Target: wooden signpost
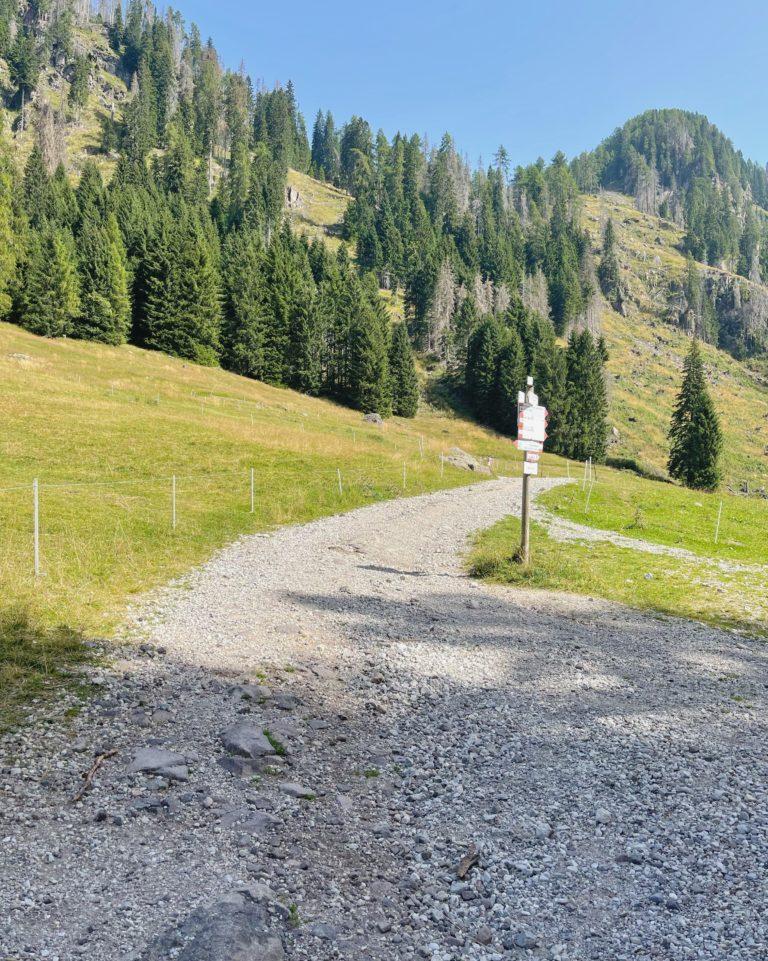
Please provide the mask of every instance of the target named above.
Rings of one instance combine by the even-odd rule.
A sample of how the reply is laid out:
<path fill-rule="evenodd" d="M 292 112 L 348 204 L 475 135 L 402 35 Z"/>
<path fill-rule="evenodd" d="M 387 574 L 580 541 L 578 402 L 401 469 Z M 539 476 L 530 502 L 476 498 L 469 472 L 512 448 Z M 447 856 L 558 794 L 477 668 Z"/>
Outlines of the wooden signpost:
<path fill-rule="evenodd" d="M 528 567 L 530 561 L 530 478 L 539 474 L 539 463 L 546 439 L 549 416 L 547 409 L 539 404 L 539 400 L 534 391 L 534 382 L 532 377 L 527 377 L 527 391 L 520 391 L 518 398 L 518 433 L 517 448 L 525 453 L 523 468 L 522 521 L 520 557 L 521 563 Z"/>

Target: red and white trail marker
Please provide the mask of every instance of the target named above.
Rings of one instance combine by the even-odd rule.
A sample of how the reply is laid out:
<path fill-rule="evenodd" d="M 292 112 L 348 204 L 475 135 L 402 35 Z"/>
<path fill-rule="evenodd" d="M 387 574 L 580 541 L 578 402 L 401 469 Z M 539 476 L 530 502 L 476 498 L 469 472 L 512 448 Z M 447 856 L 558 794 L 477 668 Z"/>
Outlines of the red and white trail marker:
<path fill-rule="evenodd" d="M 539 461 L 544 449 L 544 443 L 548 438 L 547 429 L 549 421 L 549 413 L 544 406 L 539 405 L 539 399 L 534 390 L 533 378 L 529 377 L 527 381 L 527 390 L 518 394 L 518 438 L 515 446 L 526 455 L 523 465 L 522 534 L 520 557 L 523 564 L 527 566 L 530 562 L 530 477 L 539 475 Z"/>

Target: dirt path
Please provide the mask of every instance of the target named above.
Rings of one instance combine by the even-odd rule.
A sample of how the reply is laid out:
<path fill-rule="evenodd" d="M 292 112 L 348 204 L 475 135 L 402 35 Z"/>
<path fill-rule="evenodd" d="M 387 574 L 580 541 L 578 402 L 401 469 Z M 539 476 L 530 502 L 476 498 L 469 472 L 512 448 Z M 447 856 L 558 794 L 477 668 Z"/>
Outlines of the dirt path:
<path fill-rule="evenodd" d="M 464 576 L 461 558 L 469 535 L 519 508 L 519 483 L 498 480 L 471 488 L 373 506 L 350 514 L 241 541 L 225 550 L 183 586 L 167 591 L 137 613 L 127 633 L 148 639 L 143 651 L 127 647 L 113 669 L 96 672 L 101 691 L 69 725 L 39 726 L 1 744 L 0 958 L 107 961 L 276 961 L 290 959 L 497 961 L 501 958 L 755 960 L 768 952 L 766 695 L 768 676 L 765 647 L 687 622 L 650 618 L 615 605 L 566 596 L 485 588 Z M 96 752 L 120 752 L 104 762 L 82 804 L 68 804 Z M 456 869 L 473 844 L 478 859 L 460 879 Z"/>

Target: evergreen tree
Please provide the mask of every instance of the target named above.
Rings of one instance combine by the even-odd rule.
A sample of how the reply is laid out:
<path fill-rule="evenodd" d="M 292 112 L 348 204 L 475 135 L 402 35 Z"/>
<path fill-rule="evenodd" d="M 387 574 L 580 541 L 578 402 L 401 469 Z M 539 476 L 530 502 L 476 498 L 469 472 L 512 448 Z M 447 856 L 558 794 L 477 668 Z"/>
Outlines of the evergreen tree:
<path fill-rule="evenodd" d="M 621 279 L 618 258 L 616 252 L 615 231 L 613 220 L 609 218 L 604 232 L 602 258 L 597 272 L 600 285 L 603 294 L 614 309 L 620 311 L 622 307 Z"/>
<path fill-rule="evenodd" d="M 265 253 L 259 235 L 253 230 L 245 229 L 231 233 L 225 242 L 222 258 L 222 266 L 224 289 L 224 320 L 222 337 L 223 365 L 238 374 L 259 379 L 266 379 L 265 349 L 266 333 L 271 321 L 268 305 Z"/>
<path fill-rule="evenodd" d="M 70 336 L 80 312 L 80 300 L 74 243 L 71 234 L 65 230 L 50 225 L 33 238 L 30 256 L 25 272 L 19 307 L 19 318 L 21 325 L 32 333 L 49 337 Z"/>
<path fill-rule="evenodd" d="M 389 353 L 389 372 L 392 400 L 392 411 L 396 416 L 408 418 L 415 417 L 418 411 L 419 399 L 419 386 L 410 339 L 405 324 L 397 324 L 393 329 Z"/>
<path fill-rule="evenodd" d="M 51 212 L 51 202 L 50 179 L 44 165 L 41 149 L 35 144 L 30 154 L 25 168 L 22 189 L 23 205 L 31 227 L 35 230 L 41 230 L 48 220 Z"/>
<path fill-rule="evenodd" d="M 498 354 L 495 389 L 494 412 L 494 425 L 498 430 L 511 436 L 516 436 L 517 430 L 518 393 L 525 387 L 527 375 L 525 357 L 521 340 L 514 327 L 505 333 L 504 342 Z"/>
<path fill-rule="evenodd" d="M 704 366 L 698 342 L 694 340 L 684 363 L 684 378 L 673 414 L 670 435 L 671 445 L 668 468 L 671 476 L 693 489 L 715 490 L 721 481 L 720 462 L 723 440 L 718 416 L 707 388 Z"/>
<path fill-rule="evenodd" d="M 218 273 L 213 255 L 203 232 L 190 213 L 182 207 L 176 219 L 163 225 L 153 239 L 148 252 L 145 318 L 146 327 L 145 346 L 210 366 L 218 362 L 220 351 L 221 309 Z"/>
<path fill-rule="evenodd" d="M 125 250 L 116 219 L 112 213 L 102 219 L 97 219 L 92 215 L 86 217 L 78 237 L 78 243 L 82 297 L 82 314 L 74 326 L 73 333 L 80 338 L 118 345 L 127 341 L 130 328 L 131 308 Z"/>
<path fill-rule="evenodd" d="M 349 336 L 349 370 L 348 403 L 366 413 L 378 413 L 385 417 L 390 411 L 390 400 L 387 350 L 385 339 L 376 324 L 370 310 L 359 311 L 352 324 Z"/>
<path fill-rule="evenodd" d="M 465 377 L 466 389 L 471 403 L 478 417 L 486 423 L 493 423 L 495 419 L 497 394 L 496 393 L 498 361 L 501 339 L 498 321 L 494 318 L 486 318 L 472 335 L 469 341 Z"/>
<path fill-rule="evenodd" d="M 4 124 L 2 111 L 0 109 L 0 320 L 5 320 L 9 313 L 12 302 L 11 292 L 13 288 L 20 251 L 19 226 L 14 208 L 15 186 L 14 169 L 10 151 L 7 147 L 4 134 Z"/>
<path fill-rule="evenodd" d="M 599 463 L 605 460 L 608 433 L 607 418 L 608 406 L 605 382 L 603 353 L 588 330 L 571 333 L 566 354 L 567 375 L 566 388 L 565 423 L 563 433 L 563 454 L 583 462 L 590 458 Z"/>

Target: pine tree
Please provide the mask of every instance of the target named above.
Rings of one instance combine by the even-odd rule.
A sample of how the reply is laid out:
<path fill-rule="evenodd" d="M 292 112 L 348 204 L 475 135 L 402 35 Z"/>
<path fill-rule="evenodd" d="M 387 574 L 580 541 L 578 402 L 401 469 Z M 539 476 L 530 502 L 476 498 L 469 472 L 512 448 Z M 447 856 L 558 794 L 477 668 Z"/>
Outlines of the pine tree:
<path fill-rule="evenodd" d="M 80 312 L 80 300 L 74 243 L 71 235 L 68 231 L 48 226 L 44 231 L 34 237 L 29 262 L 26 268 L 19 306 L 19 317 L 21 325 L 32 333 L 49 337 L 70 336 Z"/>
<path fill-rule="evenodd" d="M 623 302 L 621 287 L 620 269 L 616 252 L 615 231 L 613 220 L 609 218 L 604 233 L 602 258 L 597 271 L 599 283 L 603 294 L 615 310 L 621 311 Z"/>
<path fill-rule="evenodd" d="M 16 273 L 20 241 L 17 220 L 14 209 L 15 183 L 13 161 L 5 140 L 3 114 L 0 109 L 0 320 L 6 319 L 12 304 L 11 292 Z"/>
<path fill-rule="evenodd" d="M 524 389 L 526 381 L 526 361 L 521 340 L 515 328 L 505 332 L 504 342 L 498 354 L 495 389 L 493 424 L 502 432 L 516 437 L 518 395 L 519 391 Z"/>
<path fill-rule="evenodd" d="M 724 444 L 718 416 L 707 388 L 704 366 L 698 342 L 694 340 L 684 363 L 684 378 L 673 414 L 670 435 L 671 445 L 668 468 L 671 476 L 692 489 L 713 490 L 717 488 L 721 479 L 719 462 Z"/>
<path fill-rule="evenodd" d="M 478 417 L 486 423 L 492 423 L 495 417 L 496 391 L 498 360 L 501 343 L 498 321 L 493 318 L 487 318 L 471 336 L 468 347 L 465 377 L 466 388 L 470 402 Z"/>
<path fill-rule="evenodd" d="M 217 365 L 220 353 L 221 308 L 218 271 L 208 242 L 192 215 L 182 207 L 175 221 L 162 227 L 154 239 L 148 251 L 148 275 L 146 281 L 145 346 L 210 366 Z"/>
<path fill-rule="evenodd" d="M 50 179 L 44 165 L 41 149 L 35 144 L 30 154 L 25 168 L 22 186 L 22 195 L 24 208 L 29 219 L 30 226 L 35 230 L 40 230 L 48 221 L 51 209 Z"/>
<path fill-rule="evenodd" d="M 268 301 L 265 253 L 259 236 L 255 231 L 245 229 L 231 233 L 225 243 L 222 256 L 222 267 L 224 290 L 224 320 L 222 337 L 223 355 L 222 362 L 226 368 L 242 375 L 259 379 L 266 379 L 265 352 L 266 332 L 271 322 Z"/>
<path fill-rule="evenodd" d="M 349 336 L 349 370 L 348 403 L 365 413 L 378 413 L 385 417 L 391 410 L 389 383 L 387 350 L 384 338 L 370 310 L 359 310 L 353 321 Z"/>
<path fill-rule="evenodd" d="M 418 411 L 419 399 L 419 383 L 414 361 L 413 352 L 407 330 L 404 324 L 397 324 L 393 330 L 389 353 L 389 372 L 392 400 L 392 410 L 395 416 L 410 418 L 415 417 Z"/>
<path fill-rule="evenodd" d="M 566 455 L 580 461 L 592 460 L 599 463 L 605 460 L 608 433 L 607 418 L 608 407 L 604 371 L 604 356 L 588 330 L 572 333 L 569 339 L 566 357 L 567 370 L 564 445 Z"/>
<path fill-rule="evenodd" d="M 131 311 L 125 250 L 116 219 L 112 213 L 102 219 L 87 215 L 77 240 L 79 253 L 82 296 L 82 314 L 74 326 L 73 333 L 80 338 L 118 345 L 127 342 L 130 326 Z"/>

